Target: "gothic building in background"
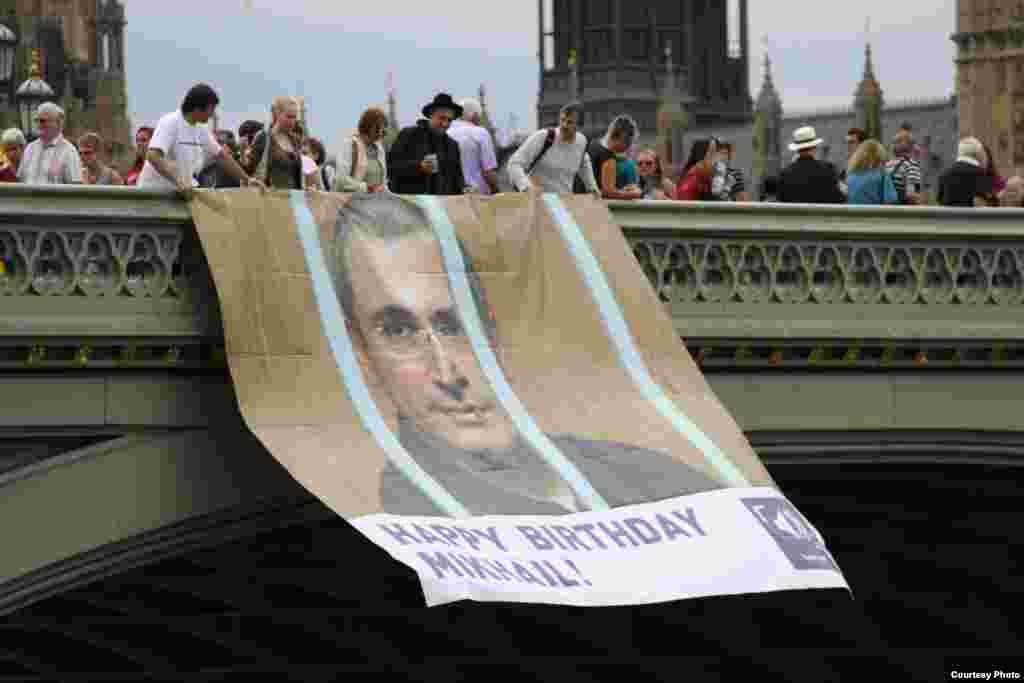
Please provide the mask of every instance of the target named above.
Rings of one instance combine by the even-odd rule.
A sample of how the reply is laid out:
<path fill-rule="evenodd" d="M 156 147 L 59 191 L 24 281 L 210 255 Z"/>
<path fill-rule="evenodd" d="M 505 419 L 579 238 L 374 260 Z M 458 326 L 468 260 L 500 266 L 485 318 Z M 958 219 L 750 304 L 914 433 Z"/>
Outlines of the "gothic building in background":
<path fill-rule="evenodd" d="M 755 198 L 762 179 L 775 175 L 793 158 L 787 147 L 796 128 L 811 125 L 826 143 L 819 149 L 819 157 L 842 168 L 847 162 L 845 135 L 852 126 L 862 128 L 888 147 L 897 130 L 905 124 L 911 127 L 921 152 L 922 174 L 926 191 L 934 191 L 940 172 L 954 161 L 959 137 L 956 96 L 919 100 L 885 101 L 882 87 L 875 75 L 871 46 L 865 45 L 863 77 L 853 89 L 851 104 L 846 107 L 805 112 L 784 112 L 783 103 L 773 77 L 770 58 L 766 56 L 763 80 L 755 108 L 753 125 L 722 125 L 687 127 L 682 136 L 682 146 L 686 150 L 699 138 L 715 135 L 735 144 L 735 162 L 748 176 Z M 990 137 L 981 135 L 987 143 Z"/>
<path fill-rule="evenodd" d="M 66 134 L 72 140 L 82 133 L 91 130 L 99 132 L 107 144 L 107 151 L 112 160 L 128 156 L 131 147 L 130 124 L 128 119 L 125 77 L 124 4 L 119 0 L 0 0 L 0 20 L 16 38 L 16 50 L 11 74 L 2 85 L 0 120 L 5 126 L 25 127 L 18 109 L 18 87 L 29 77 L 33 51 L 39 56 L 39 77 L 53 92 L 52 99 L 67 111 Z"/>
<path fill-rule="evenodd" d="M 1001 174 L 1009 176 L 1024 170 L 1024 2 L 1009 0 L 957 0 L 957 31 L 952 37 L 957 49 L 957 85 L 959 100 L 960 127 L 963 134 L 976 136 L 988 144 Z"/>
<path fill-rule="evenodd" d="M 633 116 L 641 129 L 641 140 L 652 145 L 656 138 L 659 112 L 681 110 L 690 124 L 699 126 L 749 124 L 753 113 L 748 84 L 747 0 L 739 0 L 731 39 L 726 0 L 538 0 L 540 27 L 540 84 L 538 106 L 538 126 L 554 125 L 559 108 L 574 98 L 584 102 L 584 132 L 590 137 L 601 134 L 614 117 L 625 112 Z M 674 102 L 665 108 L 666 84 L 674 79 Z"/>

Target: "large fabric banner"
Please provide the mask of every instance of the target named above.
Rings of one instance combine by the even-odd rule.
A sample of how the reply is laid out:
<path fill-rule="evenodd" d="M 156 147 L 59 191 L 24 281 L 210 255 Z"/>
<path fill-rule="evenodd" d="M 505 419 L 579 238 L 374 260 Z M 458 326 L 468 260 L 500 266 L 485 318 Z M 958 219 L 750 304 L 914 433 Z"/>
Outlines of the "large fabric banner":
<path fill-rule="evenodd" d="M 526 194 L 452 198 L 238 191 L 198 193 L 192 213 L 218 288 L 230 368 L 242 414 L 251 430 L 298 481 L 390 554 L 419 573 L 428 605 L 463 599 L 583 605 L 630 605 L 693 597 L 791 589 L 847 587 L 820 535 L 780 492 L 689 356 L 605 205 L 589 197 Z"/>

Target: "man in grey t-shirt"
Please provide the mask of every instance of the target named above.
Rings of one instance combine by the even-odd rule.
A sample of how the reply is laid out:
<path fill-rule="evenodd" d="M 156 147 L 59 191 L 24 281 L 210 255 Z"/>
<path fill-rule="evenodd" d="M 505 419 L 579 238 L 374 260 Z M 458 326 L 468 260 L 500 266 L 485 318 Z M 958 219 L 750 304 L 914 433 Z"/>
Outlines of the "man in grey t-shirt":
<path fill-rule="evenodd" d="M 571 103 L 561 109 L 558 130 L 542 129 L 533 134 L 521 145 L 508 162 L 509 179 L 518 191 L 534 190 L 564 194 L 572 193 L 574 177 L 578 173 L 587 191 L 600 198 L 600 193 L 594 177 L 591 163 L 586 150 L 587 140 L 577 129 L 582 108 L 579 104 Z"/>

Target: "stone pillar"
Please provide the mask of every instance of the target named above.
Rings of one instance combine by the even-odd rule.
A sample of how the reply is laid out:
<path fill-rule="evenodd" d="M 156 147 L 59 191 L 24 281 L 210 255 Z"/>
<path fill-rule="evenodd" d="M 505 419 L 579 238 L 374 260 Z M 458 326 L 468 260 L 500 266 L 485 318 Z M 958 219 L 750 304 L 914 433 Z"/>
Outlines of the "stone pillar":
<path fill-rule="evenodd" d="M 749 53 L 748 30 L 748 4 L 747 0 L 739 0 L 740 43 L 742 64 L 741 92 L 746 108 L 750 95 L 749 72 Z"/>

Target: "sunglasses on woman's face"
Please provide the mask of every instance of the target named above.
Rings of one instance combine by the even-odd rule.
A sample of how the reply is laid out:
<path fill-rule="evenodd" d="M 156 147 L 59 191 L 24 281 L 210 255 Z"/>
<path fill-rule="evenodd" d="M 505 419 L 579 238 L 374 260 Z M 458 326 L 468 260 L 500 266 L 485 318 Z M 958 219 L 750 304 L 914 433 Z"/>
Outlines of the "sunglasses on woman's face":
<path fill-rule="evenodd" d="M 642 160 L 637 162 L 638 167 L 639 166 L 654 166 L 656 162 L 652 161 L 642 161 Z"/>

